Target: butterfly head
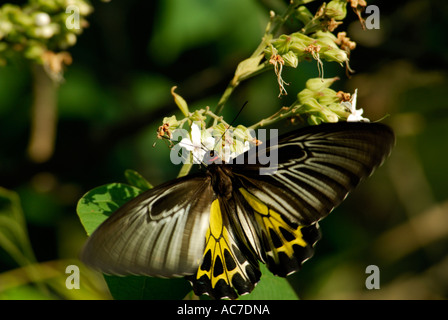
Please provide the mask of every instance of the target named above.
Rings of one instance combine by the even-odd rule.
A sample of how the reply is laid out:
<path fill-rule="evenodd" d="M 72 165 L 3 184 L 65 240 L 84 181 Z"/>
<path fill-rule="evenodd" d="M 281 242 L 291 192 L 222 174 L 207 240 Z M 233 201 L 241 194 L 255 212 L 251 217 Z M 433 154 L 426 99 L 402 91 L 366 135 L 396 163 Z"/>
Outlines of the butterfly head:
<path fill-rule="evenodd" d="M 217 151 L 213 150 L 210 150 L 205 153 L 203 158 L 202 163 L 206 165 L 210 165 L 214 163 L 222 163 L 222 160 Z"/>

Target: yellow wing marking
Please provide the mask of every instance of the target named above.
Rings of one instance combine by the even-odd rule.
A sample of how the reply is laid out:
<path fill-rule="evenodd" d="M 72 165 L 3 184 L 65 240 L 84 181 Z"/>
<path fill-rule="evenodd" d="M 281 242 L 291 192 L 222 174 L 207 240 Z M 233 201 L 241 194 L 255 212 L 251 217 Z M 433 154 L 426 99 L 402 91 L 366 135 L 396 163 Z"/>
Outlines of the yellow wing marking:
<path fill-rule="evenodd" d="M 198 268 L 197 277 L 195 278 L 200 279 L 204 274 L 210 279 L 212 288 L 215 288 L 217 283 L 220 279 L 224 280 L 228 285 L 231 285 L 231 281 L 233 276 L 238 273 L 241 266 L 235 258 L 234 251 L 232 247 L 234 243 L 233 239 L 229 236 L 229 232 L 227 228 L 223 223 L 223 219 L 218 199 L 213 201 L 211 206 L 210 225 L 206 235 L 206 245 L 203 258 L 203 264 Z"/>
<path fill-rule="evenodd" d="M 268 245 L 271 250 L 266 253 L 271 255 L 277 263 L 278 261 L 278 252 L 284 252 L 288 257 L 292 257 L 294 254 L 293 246 L 298 245 L 302 247 L 307 247 L 307 242 L 303 239 L 303 235 L 301 231 L 302 225 L 295 228 L 288 223 L 276 212 L 268 207 L 259 199 L 250 193 L 245 188 L 240 188 L 239 190 L 245 199 L 254 210 L 256 213 L 255 218 L 269 242 Z"/>

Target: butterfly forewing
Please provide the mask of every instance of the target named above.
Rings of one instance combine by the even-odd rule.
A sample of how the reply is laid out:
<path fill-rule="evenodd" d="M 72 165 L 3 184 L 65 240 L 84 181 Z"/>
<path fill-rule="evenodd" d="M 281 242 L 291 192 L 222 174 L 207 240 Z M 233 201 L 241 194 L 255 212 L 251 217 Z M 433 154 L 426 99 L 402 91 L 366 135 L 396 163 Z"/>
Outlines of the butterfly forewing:
<path fill-rule="evenodd" d="M 370 175 L 384 160 L 389 153 L 394 143 L 394 135 L 388 127 L 380 124 L 356 123 L 340 123 L 315 126 L 299 130 L 280 138 L 278 144 L 271 147 L 269 141 L 257 154 L 278 152 L 278 164 L 271 164 L 271 175 L 259 175 L 261 165 L 233 165 L 233 171 L 248 190 L 272 209 L 294 222 L 304 225 L 309 225 L 321 219 L 330 213 L 362 179 Z"/>
<path fill-rule="evenodd" d="M 339 124 L 321 125 L 296 131 L 280 138 L 278 144 L 271 146 L 269 142 L 257 154 L 278 152 L 278 164 L 272 164 L 271 175 L 260 175 L 261 164 L 233 165 L 232 171 L 241 186 L 240 191 L 250 208 L 246 210 L 246 215 L 255 217 L 255 219 L 246 219 L 253 226 L 246 226 L 245 230 L 258 230 L 257 239 L 249 240 L 260 260 L 266 263 L 272 273 L 284 276 L 298 270 L 303 262 L 313 255 L 313 246 L 320 238 L 317 222 L 330 213 L 362 179 L 368 176 L 382 163 L 394 144 L 394 135 L 388 127 L 378 124 L 354 123 L 343 123 Z"/>
<path fill-rule="evenodd" d="M 122 275 L 135 274 L 166 277 L 170 277 L 193 274 L 202 260 L 204 248 L 204 237 L 209 221 L 210 207 L 214 197 L 209 178 L 205 175 L 174 180 L 143 193 L 118 209 L 90 236 L 84 248 L 81 258 L 85 263 L 105 273 Z"/>

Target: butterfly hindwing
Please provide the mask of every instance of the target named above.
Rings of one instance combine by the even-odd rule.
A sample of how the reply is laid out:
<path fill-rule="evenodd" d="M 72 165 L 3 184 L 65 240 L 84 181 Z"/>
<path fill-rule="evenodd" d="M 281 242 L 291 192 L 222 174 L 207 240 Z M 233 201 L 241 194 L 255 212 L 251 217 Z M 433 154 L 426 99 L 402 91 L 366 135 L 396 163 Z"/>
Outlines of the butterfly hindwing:
<path fill-rule="evenodd" d="M 258 238 L 260 239 L 263 256 L 259 257 L 261 261 L 265 262 L 272 273 L 284 277 L 293 272 L 299 270 L 304 261 L 312 257 L 314 250 L 313 246 L 320 238 L 320 233 L 317 223 L 307 226 L 301 226 L 295 223 L 292 223 L 273 210 L 268 207 L 260 200 L 243 188 L 238 189 L 252 209 L 248 214 L 253 215 L 259 230 Z"/>
<path fill-rule="evenodd" d="M 196 295 L 207 294 L 214 298 L 228 298 L 235 299 L 239 295 L 251 292 L 256 284 L 259 280 L 261 275 L 256 257 L 248 248 L 239 232 L 239 226 L 234 224 L 231 219 L 232 215 L 228 210 L 232 202 L 231 200 L 224 201 L 218 198 L 212 203 L 210 215 L 209 226 L 205 237 L 206 241 L 203 260 L 195 276 L 189 277 Z"/>

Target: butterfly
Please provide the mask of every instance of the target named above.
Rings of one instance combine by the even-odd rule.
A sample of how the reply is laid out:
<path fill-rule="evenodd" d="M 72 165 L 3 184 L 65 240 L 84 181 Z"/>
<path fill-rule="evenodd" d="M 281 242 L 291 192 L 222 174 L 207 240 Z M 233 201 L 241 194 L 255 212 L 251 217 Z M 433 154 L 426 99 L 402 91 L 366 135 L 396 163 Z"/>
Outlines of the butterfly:
<path fill-rule="evenodd" d="M 81 260 L 90 266 L 107 274 L 122 275 L 130 274 L 157 277 L 186 277 L 191 283 L 196 295 L 206 294 L 216 299 L 226 298 L 235 299 L 240 295 L 250 293 L 261 278 L 259 263 L 264 263 L 273 274 L 284 277 L 299 270 L 304 262 L 313 255 L 315 243 L 320 239 L 319 221 L 330 213 L 362 179 L 368 177 L 380 165 L 390 153 L 395 141 L 393 131 L 387 126 L 379 123 L 342 122 L 333 124 L 324 124 L 297 129 L 278 138 L 278 144 L 264 143 L 257 147 L 256 152 L 246 152 L 238 156 L 233 164 L 212 162 L 203 171 L 170 181 L 144 192 L 118 209 L 97 228 L 88 239 L 81 254 Z M 278 162 L 271 174 L 260 174 L 260 169 L 266 166 L 255 159 L 277 151 Z"/>

